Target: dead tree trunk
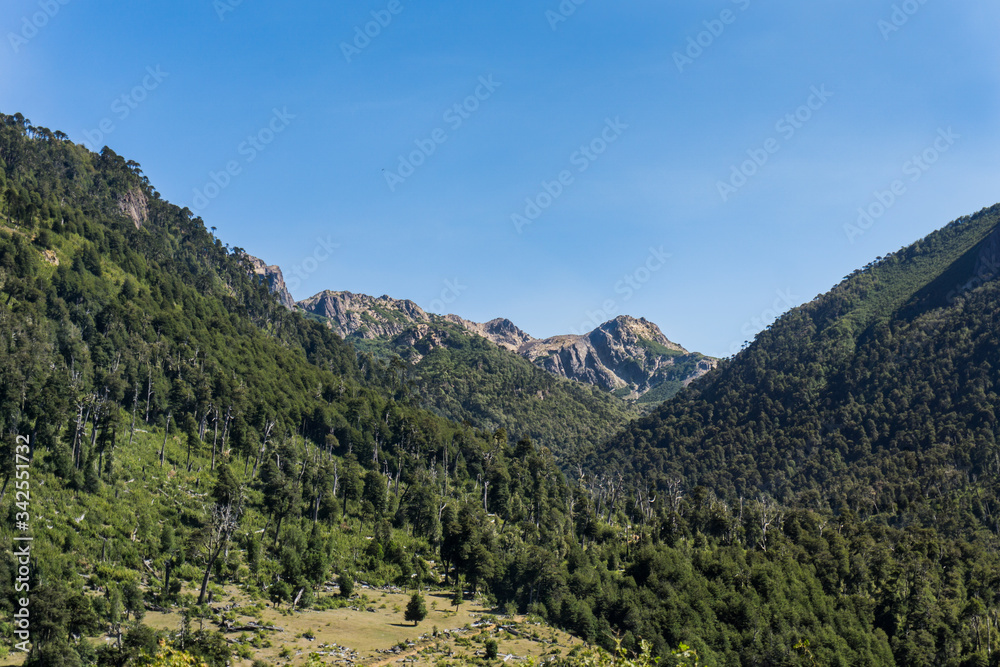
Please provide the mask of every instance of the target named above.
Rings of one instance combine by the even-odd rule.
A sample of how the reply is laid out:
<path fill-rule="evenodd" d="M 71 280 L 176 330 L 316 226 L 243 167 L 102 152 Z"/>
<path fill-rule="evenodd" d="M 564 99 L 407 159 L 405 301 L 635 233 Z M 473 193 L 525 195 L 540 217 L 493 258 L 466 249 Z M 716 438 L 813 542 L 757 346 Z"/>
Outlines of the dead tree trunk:
<path fill-rule="evenodd" d="M 135 430 L 136 415 L 138 398 L 139 385 L 136 382 L 133 404 L 132 417 L 130 429 L 129 448 L 131 448 L 134 436 Z"/>
<path fill-rule="evenodd" d="M 212 456 L 211 469 L 214 473 L 216 462 L 216 452 L 218 436 L 218 430 L 219 412 L 217 407 L 215 410 L 215 416 L 213 420 L 214 424 L 214 430 L 212 452 Z"/>
<path fill-rule="evenodd" d="M 268 440 L 272 430 L 275 425 L 274 421 L 267 422 L 264 437 L 262 443 L 254 463 L 251 479 L 255 478 L 258 467 L 267 445 Z"/>
<path fill-rule="evenodd" d="M 232 405 L 230 404 L 227 408 L 227 413 L 225 418 L 221 448 L 223 456 L 227 456 L 228 452 L 227 448 L 228 428 L 232 418 Z"/>
<path fill-rule="evenodd" d="M 147 387 L 147 394 L 145 410 L 145 421 L 148 425 L 149 421 L 149 413 L 150 409 L 152 392 L 151 377 L 151 367 L 148 368 Z"/>
<path fill-rule="evenodd" d="M 172 413 L 168 412 L 164 433 L 164 439 L 161 448 L 159 456 L 159 463 L 162 468 L 164 462 L 165 450 L 165 446 L 167 441 Z"/>
<path fill-rule="evenodd" d="M 216 505 L 213 511 L 211 536 L 209 546 L 207 563 L 201 586 L 197 604 L 200 605 L 204 602 L 213 566 L 227 544 L 238 523 L 240 511 L 240 507 L 234 507 L 232 502 L 225 505 Z"/>

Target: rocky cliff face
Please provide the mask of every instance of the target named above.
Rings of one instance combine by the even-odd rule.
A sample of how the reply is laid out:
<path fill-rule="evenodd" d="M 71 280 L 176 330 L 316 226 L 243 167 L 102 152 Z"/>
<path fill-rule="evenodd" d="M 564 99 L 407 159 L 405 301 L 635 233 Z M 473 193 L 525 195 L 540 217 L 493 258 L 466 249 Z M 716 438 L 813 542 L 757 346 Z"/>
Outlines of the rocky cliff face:
<path fill-rule="evenodd" d="M 132 220 L 138 230 L 148 220 L 148 201 L 146 195 L 138 188 L 134 188 L 118 197 L 117 204 L 120 212 Z"/>
<path fill-rule="evenodd" d="M 403 356 L 415 362 L 434 347 L 449 344 L 449 337 L 444 329 L 453 324 L 466 332 L 486 338 L 501 347 L 525 357 L 541 368 L 558 376 L 594 385 L 627 398 L 636 399 L 666 383 L 675 391 L 714 367 L 715 360 L 687 350 L 667 339 L 656 325 L 644 319 L 621 316 L 604 324 L 584 336 L 566 335 L 540 340 L 533 338 L 507 319 L 498 318 L 485 323 L 473 322 L 452 314 L 442 316 L 425 312 L 412 301 L 339 292 L 326 291 L 297 303 L 301 309 L 327 319 L 328 325 L 342 337 L 391 342 L 393 348 L 412 348 Z"/>
<path fill-rule="evenodd" d="M 328 324 L 336 333 L 345 338 L 352 337 L 366 339 L 393 339 L 415 324 L 431 322 L 431 317 L 416 304 L 408 300 L 398 300 L 384 295 L 377 298 L 366 295 L 331 291 L 327 290 L 297 303 L 304 310 L 327 319 Z"/>
<path fill-rule="evenodd" d="M 596 351 L 585 336 L 565 335 L 541 340 L 534 340 L 521 347 L 519 353 L 540 367 L 558 376 L 596 385 L 607 390 L 616 390 L 626 384 L 606 367 L 596 355 Z"/>
<path fill-rule="evenodd" d="M 517 351 L 540 367 L 560 376 L 592 384 L 628 397 L 637 398 L 666 382 L 687 384 L 714 367 L 715 361 L 696 353 L 690 353 L 681 346 L 667 339 L 656 325 L 644 319 L 637 319 L 627 316 L 620 316 L 581 336 L 559 336 L 543 340 L 529 341 Z"/>
<path fill-rule="evenodd" d="M 271 293 L 275 294 L 281 304 L 291 310 L 295 310 L 295 303 L 294 299 L 288 291 L 280 268 L 276 265 L 272 265 L 268 266 L 264 261 L 255 257 L 249 256 L 254 268 L 254 273 L 266 279 L 268 283 Z"/>

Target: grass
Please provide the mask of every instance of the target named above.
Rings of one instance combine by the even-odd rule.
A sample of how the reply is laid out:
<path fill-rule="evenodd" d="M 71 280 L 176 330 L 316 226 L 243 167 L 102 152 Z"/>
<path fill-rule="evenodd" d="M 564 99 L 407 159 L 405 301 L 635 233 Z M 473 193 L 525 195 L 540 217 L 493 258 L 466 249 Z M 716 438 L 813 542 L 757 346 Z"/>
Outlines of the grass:
<path fill-rule="evenodd" d="M 464 602 L 456 613 L 451 605 L 451 593 L 446 591 L 424 593 L 429 601 L 437 601 L 438 609 L 429 609 L 427 618 L 416 626 L 403 620 L 403 613 L 393 611 L 393 607 L 405 608 L 410 593 L 377 591 L 359 586 L 354 607 L 324 611 L 306 610 L 293 612 L 268 606 L 259 614 L 263 625 L 274 626 L 281 630 L 264 632 L 267 642 L 256 641 L 258 648 L 249 643 L 256 636 L 252 633 L 232 632 L 225 635 L 231 640 L 245 639 L 253 658 L 241 659 L 234 655 L 232 664 L 249 667 L 253 659 L 262 659 L 274 664 L 303 665 L 311 653 L 323 653 L 320 658 L 329 663 L 349 657 L 355 664 L 378 665 L 396 664 L 403 657 L 413 658 L 416 665 L 436 665 L 441 659 L 464 664 L 483 653 L 483 642 L 490 636 L 498 642 L 500 655 L 539 659 L 556 651 L 563 655 L 581 642 L 560 631 L 544 626 L 527 623 L 522 619 L 501 619 L 501 625 L 513 624 L 515 635 L 498 628 L 472 628 L 473 624 L 495 611 L 475 602 Z M 148 612 L 143 622 L 157 629 L 175 631 L 180 627 L 181 614 Z M 251 604 L 234 588 L 226 588 L 224 599 L 233 601 L 240 608 Z M 244 625 L 257 619 L 251 616 L 238 616 L 236 625 Z M 376 608 L 377 601 L 385 601 L 387 608 Z M 432 636 L 436 626 L 439 636 Z"/>

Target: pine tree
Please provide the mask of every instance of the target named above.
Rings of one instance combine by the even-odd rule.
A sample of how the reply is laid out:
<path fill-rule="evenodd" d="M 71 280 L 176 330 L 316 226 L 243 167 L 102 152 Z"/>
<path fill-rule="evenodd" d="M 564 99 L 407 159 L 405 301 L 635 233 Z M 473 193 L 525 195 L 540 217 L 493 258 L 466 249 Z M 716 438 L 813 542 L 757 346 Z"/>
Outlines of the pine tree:
<path fill-rule="evenodd" d="M 425 619 L 427 614 L 426 605 L 423 597 L 419 592 L 415 592 L 410 599 L 405 610 L 404 619 L 408 621 L 413 621 L 415 626 L 421 621 Z"/>
<path fill-rule="evenodd" d="M 451 603 L 455 608 L 455 613 L 457 614 L 460 606 L 464 600 L 464 594 L 463 590 L 464 582 L 462 577 L 460 577 L 457 584 L 452 598 Z"/>

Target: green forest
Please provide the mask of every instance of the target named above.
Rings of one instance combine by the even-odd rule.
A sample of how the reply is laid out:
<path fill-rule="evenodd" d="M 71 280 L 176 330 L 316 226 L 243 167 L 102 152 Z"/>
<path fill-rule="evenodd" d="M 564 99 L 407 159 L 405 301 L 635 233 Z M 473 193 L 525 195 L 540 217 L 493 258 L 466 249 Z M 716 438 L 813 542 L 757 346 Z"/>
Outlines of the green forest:
<path fill-rule="evenodd" d="M 455 422 L 468 423 L 490 430 L 503 428 L 513 437 L 526 437 L 564 456 L 592 449 L 618 431 L 637 414 L 633 406 L 594 386 L 562 379 L 542 370 L 526 359 L 443 320 L 423 331 L 410 327 L 391 341 L 351 339 L 358 348 L 394 366 L 406 380 L 405 384 L 422 406 Z"/>
<path fill-rule="evenodd" d="M 771 665 L 1000 665 L 1000 453 L 996 418 L 1000 356 L 996 264 L 1000 208 L 984 210 L 857 271 L 828 293 L 784 316 L 735 357 L 640 419 L 593 389 L 549 378 L 529 363 L 484 372 L 483 365 L 512 363 L 479 338 L 452 333 L 452 344 L 432 350 L 415 366 L 350 345 L 318 322 L 280 306 L 241 248 L 227 246 L 192 212 L 164 201 L 136 164 L 106 148 L 98 155 L 18 115 L 0 115 L 0 477 L 0 535 L 13 545 L 20 513 L 31 514 L 31 645 L 24 664 L 57 666 L 167 664 L 169 650 L 214 667 L 251 659 L 211 602 L 231 590 L 288 612 L 350 604 L 357 583 L 479 596 L 500 614 L 523 615 L 570 632 L 596 648 L 552 664 Z M 18 564 L 12 547 L 0 551 L 4 650 L 15 651 Z M 186 619 L 176 631 L 154 630 L 143 618 L 170 609 Z M 30 442 L 27 468 L 18 468 L 23 440 Z"/>

